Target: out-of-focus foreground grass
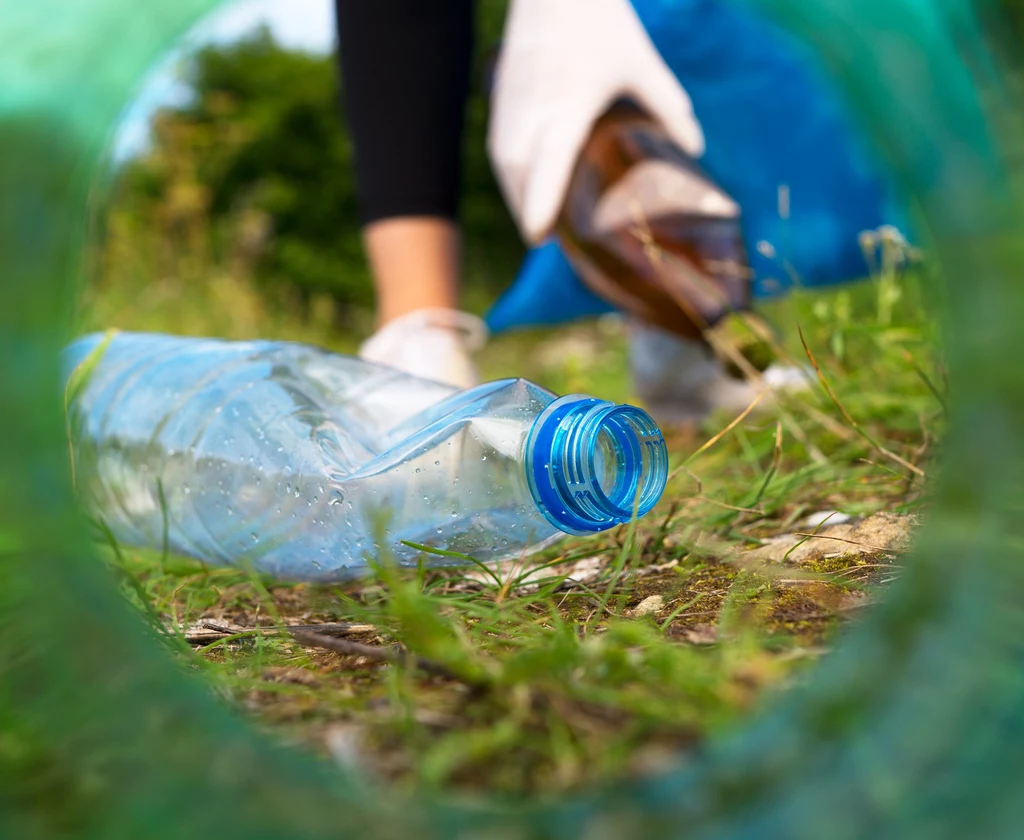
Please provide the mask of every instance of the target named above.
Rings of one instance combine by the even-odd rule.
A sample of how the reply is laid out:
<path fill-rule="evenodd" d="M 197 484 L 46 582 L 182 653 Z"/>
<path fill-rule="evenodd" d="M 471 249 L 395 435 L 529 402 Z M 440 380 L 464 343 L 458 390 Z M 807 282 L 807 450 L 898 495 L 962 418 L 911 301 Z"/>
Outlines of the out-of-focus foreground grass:
<path fill-rule="evenodd" d="M 663 501 L 646 520 L 593 539 L 566 539 L 537 559 L 493 570 L 394 570 L 384 561 L 379 576 L 341 586 L 284 585 L 192 561 L 110 544 L 96 531 L 114 575 L 184 669 L 279 736 L 405 785 L 482 788 L 507 792 L 553 792 L 658 766 L 670 750 L 689 747 L 747 713 L 764 694 L 799 679 L 895 575 L 918 508 L 927 504 L 928 473 L 943 432 L 945 389 L 934 310 L 936 286 L 923 271 L 838 290 L 800 293 L 763 311 L 780 328 L 782 356 L 808 365 L 798 327 L 825 381 L 742 418 L 716 417 L 701 430 L 669 431 L 673 474 Z M 207 335 L 294 338 L 350 353 L 370 328 L 364 270 L 354 261 L 342 296 L 327 285 L 301 289 L 279 283 L 283 263 L 264 260 L 276 235 L 263 196 L 218 216 L 206 136 L 189 120 L 166 120 L 162 131 L 189 135 L 159 146 L 147 166 L 172 175 L 147 182 L 145 166 L 101 215 L 95 279 L 83 296 L 78 325 Z M 617 318 L 495 338 L 480 359 L 487 377 L 524 376 L 559 392 L 584 392 L 619 401 L 630 399 L 625 338 Z M 471 307 L 482 308 L 497 283 L 480 281 L 479 272 L 511 280 L 516 248 L 487 249 L 494 227 L 475 225 L 472 207 L 468 227 Z M 273 177 L 253 180 L 273 193 Z"/>

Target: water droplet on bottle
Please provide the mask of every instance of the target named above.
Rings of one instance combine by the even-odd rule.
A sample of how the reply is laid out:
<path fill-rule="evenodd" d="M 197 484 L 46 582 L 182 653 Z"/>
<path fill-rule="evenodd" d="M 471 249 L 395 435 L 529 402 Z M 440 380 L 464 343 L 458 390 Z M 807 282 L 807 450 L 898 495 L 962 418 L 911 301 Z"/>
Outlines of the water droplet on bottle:
<path fill-rule="evenodd" d="M 255 544 L 259 542 L 259 538 L 257 534 L 258 533 L 252 532 L 250 535 L 252 540 Z"/>
<path fill-rule="evenodd" d="M 414 472 L 417 474 L 418 474 L 422 471 L 421 470 L 420 468 L 416 468 Z"/>
<path fill-rule="evenodd" d="M 319 497 L 315 495 L 312 498 L 312 502 L 315 503 L 317 503 L 319 499 Z"/>
<path fill-rule="evenodd" d="M 321 495 L 322 494 L 325 492 L 323 485 L 318 485 L 318 491 Z"/>
<path fill-rule="evenodd" d="M 437 534 L 442 534 L 442 530 L 441 528 L 437 528 L 436 531 Z"/>
<path fill-rule="evenodd" d="M 335 491 L 328 503 L 329 506 L 332 507 L 336 506 L 341 503 L 344 499 L 344 495 L 339 491 Z"/>
<path fill-rule="evenodd" d="M 452 518 L 457 518 L 458 515 L 457 512 L 452 512 L 451 515 Z"/>
<path fill-rule="evenodd" d="M 483 455 L 481 459 L 482 461 L 486 461 L 487 460 L 487 456 L 485 455 Z"/>
<path fill-rule="evenodd" d="M 439 460 L 435 460 L 434 464 L 436 465 L 434 466 L 440 466 L 440 462 Z"/>
<path fill-rule="evenodd" d="M 229 505 L 226 509 L 227 514 L 231 517 L 234 513 L 234 509 L 230 506 Z"/>
<path fill-rule="evenodd" d="M 285 493 L 287 494 L 291 494 L 292 492 L 292 487 L 290 483 L 286 483 L 285 488 Z"/>
<path fill-rule="evenodd" d="M 191 491 L 189 485 L 185 484 L 182 488 L 183 492 L 185 495 L 189 495 Z"/>

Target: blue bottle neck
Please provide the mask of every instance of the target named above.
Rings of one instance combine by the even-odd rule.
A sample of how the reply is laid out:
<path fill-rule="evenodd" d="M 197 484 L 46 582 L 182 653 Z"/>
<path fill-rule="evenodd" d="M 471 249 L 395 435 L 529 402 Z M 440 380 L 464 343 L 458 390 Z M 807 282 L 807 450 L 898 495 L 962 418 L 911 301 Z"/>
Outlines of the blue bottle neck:
<path fill-rule="evenodd" d="M 660 429 L 646 412 L 633 406 L 615 404 L 580 395 L 571 395 L 552 402 L 533 424 L 527 440 L 526 467 L 531 492 L 541 512 L 552 525 L 567 533 L 581 535 L 598 533 L 642 516 L 649 512 L 659 500 L 667 483 L 667 448 Z"/>

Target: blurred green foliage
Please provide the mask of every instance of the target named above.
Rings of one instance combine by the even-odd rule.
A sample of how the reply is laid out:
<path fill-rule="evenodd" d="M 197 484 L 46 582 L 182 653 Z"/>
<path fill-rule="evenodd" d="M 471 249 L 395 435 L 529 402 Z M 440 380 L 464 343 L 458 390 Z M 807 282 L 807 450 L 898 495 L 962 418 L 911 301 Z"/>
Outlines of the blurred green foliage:
<path fill-rule="evenodd" d="M 150 148 L 122 166 L 105 223 L 99 282 L 121 289 L 144 286 L 168 278 L 197 285 L 213 282 L 218 275 L 254 284 L 261 297 L 283 295 L 301 308 L 329 297 L 335 324 L 352 325 L 355 314 L 372 306 L 372 288 L 360 241 L 354 178 L 354 150 L 345 122 L 343 92 L 334 58 L 280 48 L 266 29 L 259 29 L 230 45 L 207 46 L 188 59 L 186 74 L 195 94 L 187 104 L 158 112 L 153 122 Z M 480 310 L 513 278 L 524 249 L 492 177 L 485 149 L 487 109 L 483 78 L 501 32 L 505 1 L 480 4 L 475 82 L 468 106 L 463 197 L 467 307 Z"/>

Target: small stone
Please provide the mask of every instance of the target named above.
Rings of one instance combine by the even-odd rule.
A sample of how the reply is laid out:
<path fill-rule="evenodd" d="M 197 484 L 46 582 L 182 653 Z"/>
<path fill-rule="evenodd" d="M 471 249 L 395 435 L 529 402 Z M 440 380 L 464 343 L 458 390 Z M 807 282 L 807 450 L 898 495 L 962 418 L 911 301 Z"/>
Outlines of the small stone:
<path fill-rule="evenodd" d="M 711 624 L 700 624 L 682 631 L 681 636 L 687 642 L 693 645 L 709 645 L 717 643 L 718 639 L 718 635 L 717 628 Z"/>
<path fill-rule="evenodd" d="M 554 566 L 543 565 L 526 573 L 522 560 L 505 561 L 490 565 L 503 584 L 516 580 L 515 590 L 520 594 L 528 594 L 536 591 L 544 584 L 559 576 L 566 575 L 561 588 L 570 588 L 574 585 L 587 584 L 597 579 L 607 565 L 607 559 L 600 557 L 590 557 L 581 559 L 571 564 L 561 564 Z M 493 575 L 480 568 L 466 571 L 465 580 L 492 587 L 495 583 Z"/>
<path fill-rule="evenodd" d="M 663 596 L 655 594 L 643 599 L 636 607 L 629 611 L 630 615 L 636 617 L 656 614 L 664 609 L 665 605 L 665 600 Z"/>
<path fill-rule="evenodd" d="M 295 667 L 272 667 L 266 669 L 261 676 L 264 681 L 283 684 L 294 684 L 315 687 L 320 684 L 315 674 L 303 668 Z"/>
<path fill-rule="evenodd" d="M 346 769 L 360 769 L 365 771 L 367 763 L 365 759 L 363 731 L 353 724 L 334 725 L 326 732 L 324 738 L 325 744 L 331 756 L 337 764 Z"/>
<path fill-rule="evenodd" d="M 801 522 L 802 526 L 809 528 L 816 528 L 826 524 L 830 526 L 835 526 L 848 523 L 852 520 L 852 516 L 833 510 L 821 511 L 809 515 Z"/>
<path fill-rule="evenodd" d="M 741 560 L 748 563 L 778 563 L 784 560 L 795 565 L 807 565 L 832 556 L 866 555 L 871 556 L 899 554 L 908 548 L 917 520 L 913 515 L 880 512 L 859 521 L 855 520 L 833 525 L 833 519 L 816 528 L 806 528 L 802 531 L 768 538 L 761 546 L 738 554 Z"/>

